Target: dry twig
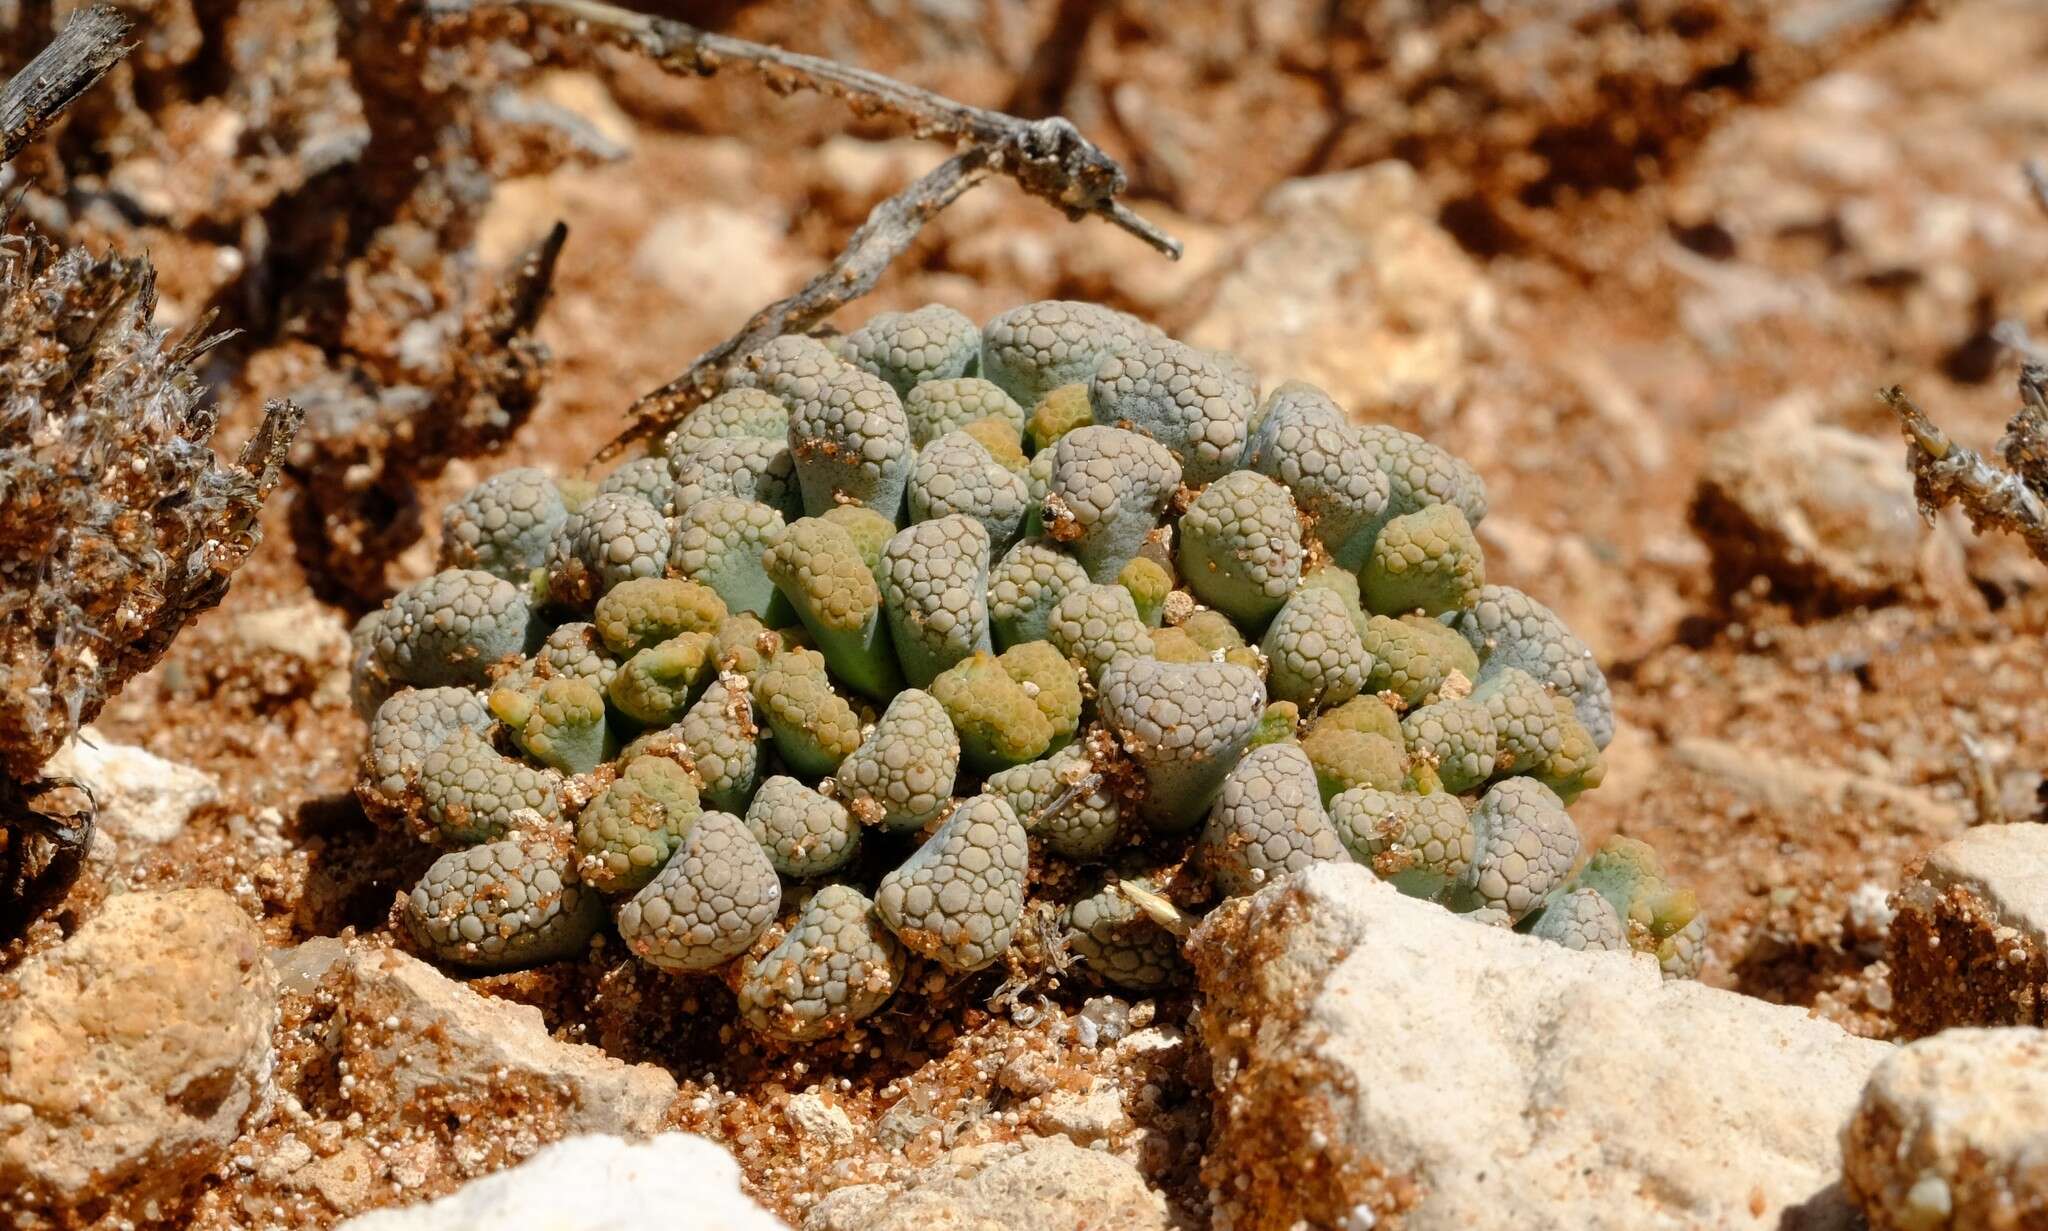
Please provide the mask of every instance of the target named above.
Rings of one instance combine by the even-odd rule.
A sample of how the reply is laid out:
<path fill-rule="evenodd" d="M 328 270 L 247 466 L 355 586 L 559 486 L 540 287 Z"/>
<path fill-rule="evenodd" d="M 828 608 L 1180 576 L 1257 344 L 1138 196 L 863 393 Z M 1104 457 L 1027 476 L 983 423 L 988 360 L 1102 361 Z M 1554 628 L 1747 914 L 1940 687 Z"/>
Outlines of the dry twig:
<path fill-rule="evenodd" d="M 2021 169 L 2037 204 L 2044 212 L 2048 212 L 2048 163 L 2038 159 L 2027 159 L 2022 164 Z"/>
<path fill-rule="evenodd" d="M 604 456 L 612 456 L 635 441 L 653 437 L 674 426 L 697 405 L 717 393 L 730 366 L 765 343 L 786 333 L 808 331 L 847 303 L 870 292 L 890 263 L 908 248 L 925 223 L 984 177 L 988 167 L 988 151 L 975 147 L 955 155 L 901 191 L 876 205 L 839 255 L 800 290 L 757 311 L 737 333 L 700 355 L 682 375 L 637 400 L 630 410 L 634 423 L 605 449 Z"/>
<path fill-rule="evenodd" d="M 2022 321 L 2002 321 L 1992 332 L 1998 342 L 2016 353 L 2022 362 L 2018 382 L 2021 404 L 1997 446 L 2004 469 L 1986 460 L 1982 455 L 1955 443 L 1897 385 L 1880 393 L 1880 398 L 1895 412 L 1909 444 L 1909 461 L 1922 514 L 1931 520 L 1936 511 L 1952 502 L 1960 506 L 1977 531 L 2002 530 L 2019 536 L 2039 560 L 2048 564 L 2048 351 L 2032 342 Z M 2048 214 L 2048 164 L 2030 158 L 2021 164 L 2021 172 L 2037 204 Z"/>
<path fill-rule="evenodd" d="M 1909 444 L 1909 462 L 1921 511 L 1929 518 L 1951 502 L 1960 506 L 1978 531 L 2002 530 L 2019 536 L 2038 559 L 2048 564 L 2048 459 L 2048 398 L 2044 398 L 2044 385 L 2048 385 L 2048 368 L 2030 363 L 2023 365 L 2020 380 L 2022 404 L 1999 448 L 2011 470 L 1999 468 L 1975 451 L 1955 443 L 1897 385 L 1879 394 L 1897 416 Z"/>
<path fill-rule="evenodd" d="M 2004 809 L 1996 781 L 1984 748 L 1968 731 L 1959 730 L 1958 734 L 1963 753 L 1963 767 L 1965 783 L 1975 808 L 1975 825 L 2006 824 L 2009 819 Z"/>
<path fill-rule="evenodd" d="M 2024 364 L 2048 365 L 2048 349 L 2032 339 L 2024 321 L 2008 318 L 1992 326 L 1991 337 L 2000 345 L 2014 352 Z M 2044 215 L 2048 215 L 2048 163 L 2040 159 L 2026 159 L 2020 165 L 2021 175 L 2034 202 Z"/>
<path fill-rule="evenodd" d="M 863 69 L 699 29 L 682 22 L 633 12 L 594 0 L 519 0 L 511 5 L 547 22 L 644 54 L 671 73 L 706 77 L 733 63 L 753 70 L 778 94 L 810 89 L 841 98 L 861 116 L 884 114 L 905 118 L 919 136 L 950 138 L 965 148 L 930 173 L 874 208 L 833 263 L 798 292 L 757 312 L 736 335 L 701 355 L 684 374 L 634 403 L 632 426 L 605 450 L 606 457 L 666 430 L 716 391 L 732 364 L 778 335 L 809 330 L 845 304 L 871 291 L 883 271 L 937 213 L 990 173 L 1004 176 L 1074 219 L 1097 214 L 1173 258 L 1180 256 L 1181 244 L 1118 200 L 1128 183 L 1121 167 L 1062 116 L 1033 121 L 961 103 Z M 430 15 L 451 17 L 498 5 L 500 0 L 426 0 Z"/>
<path fill-rule="evenodd" d="M 94 84 L 130 49 L 121 42 L 130 29 L 128 20 L 113 8 L 101 5 L 76 12 L 52 41 L 0 89 L 0 164 L 10 161 L 30 144 L 57 115 Z"/>

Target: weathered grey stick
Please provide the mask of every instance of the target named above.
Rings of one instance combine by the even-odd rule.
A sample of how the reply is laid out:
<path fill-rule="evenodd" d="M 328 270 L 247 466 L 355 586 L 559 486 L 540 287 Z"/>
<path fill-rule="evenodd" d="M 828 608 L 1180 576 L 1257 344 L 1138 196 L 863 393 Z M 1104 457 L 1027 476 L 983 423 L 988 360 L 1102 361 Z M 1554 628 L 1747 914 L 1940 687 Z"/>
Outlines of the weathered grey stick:
<path fill-rule="evenodd" d="M 101 78 L 130 49 L 121 43 L 130 28 L 127 18 L 108 6 L 96 6 L 76 12 L 52 41 L 0 89 L 0 163 L 8 162 L 26 148 L 58 114 Z"/>

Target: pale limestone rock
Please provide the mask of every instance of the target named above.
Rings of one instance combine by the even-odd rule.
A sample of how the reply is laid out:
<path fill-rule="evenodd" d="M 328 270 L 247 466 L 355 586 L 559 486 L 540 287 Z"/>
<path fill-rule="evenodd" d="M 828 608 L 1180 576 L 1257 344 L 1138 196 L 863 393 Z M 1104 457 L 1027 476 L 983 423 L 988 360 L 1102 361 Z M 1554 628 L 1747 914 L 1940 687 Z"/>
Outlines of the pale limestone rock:
<path fill-rule="evenodd" d="M 316 1194 L 334 1209 L 344 1211 L 361 1209 L 372 1202 L 382 1170 L 373 1150 L 362 1140 L 345 1140 L 333 1154 L 312 1160 L 289 1177 L 287 1183 L 292 1189 Z"/>
<path fill-rule="evenodd" d="M 858 1184 L 841 1186 L 826 1194 L 806 1213 L 803 1231 L 859 1231 L 878 1218 L 883 1208 L 893 1195 L 893 1190 L 885 1184 Z"/>
<path fill-rule="evenodd" d="M 628 1065 L 591 1046 L 558 1042 L 548 1034 L 539 1008 L 482 996 L 421 961 L 392 949 L 357 949 L 333 965 L 341 1057 L 351 1078 L 349 1100 L 367 1118 L 423 1118 L 452 1114 L 466 1118 L 493 1115 L 494 1108 L 515 1097 L 528 1124 L 542 1138 L 572 1133 L 653 1134 L 678 1091 L 673 1077 L 653 1065 Z"/>
<path fill-rule="evenodd" d="M 1876 1231 L 1997 1231 L 2048 1224 L 2048 1061 L 2048 1031 L 2030 1027 L 1949 1030 L 1897 1049 L 1875 1071 L 1843 1136 L 1846 1186 Z"/>
<path fill-rule="evenodd" d="M 2039 1022 L 2048 1003 L 2048 831 L 2048 827 L 2023 823 L 1972 827 L 1929 853 L 1891 901 L 1895 911 L 1886 936 L 1894 1021 L 1902 1034 L 1913 1037 L 1960 1025 L 2032 1025 Z"/>
<path fill-rule="evenodd" d="M 785 1115 L 803 1140 L 802 1145 L 818 1144 L 828 1147 L 841 1147 L 852 1144 L 856 1137 L 856 1129 L 846 1111 L 812 1089 L 793 1095 L 785 1103 Z"/>
<path fill-rule="evenodd" d="M 1134 1166 L 1107 1153 L 1084 1149 L 1061 1137 L 956 1148 L 922 1171 L 906 1191 L 894 1198 L 831 1211 L 829 1218 L 807 1220 L 807 1226 L 830 1227 L 834 1231 L 1070 1231 L 1084 1226 L 1092 1231 L 1164 1231 L 1167 1221 L 1163 1198 L 1148 1188 Z"/>
<path fill-rule="evenodd" d="M 808 271 L 795 254 L 781 227 L 760 213 L 700 199 L 680 206 L 656 218 L 631 256 L 632 269 L 679 300 L 703 311 L 708 319 L 738 319 L 801 286 Z"/>
<path fill-rule="evenodd" d="M 1951 888 L 1963 888 L 1983 901 L 2003 925 L 2019 930 L 2028 940 L 2039 943 L 2048 938 L 2048 828 L 2026 824 L 1981 826 L 1969 830 L 1928 854 L 1918 879 L 1925 888 L 1938 893 Z"/>
<path fill-rule="evenodd" d="M 741 1188 L 738 1165 L 723 1148 L 699 1136 L 670 1132 L 640 1143 L 603 1135 L 578 1135 L 544 1148 L 519 1165 L 472 1182 L 434 1202 L 366 1214 L 342 1223 L 340 1231 L 442 1231 L 453 1228 L 525 1228 L 541 1231 L 617 1231 L 624 1228 L 662 1228 L 677 1231 L 786 1231 L 783 1223 L 759 1207 Z"/>
<path fill-rule="evenodd" d="M 109 741 L 92 727 L 83 728 L 46 763 L 43 772 L 46 777 L 75 779 L 87 785 L 97 806 L 97 826 L 114 838 L 134 844 L 159 845 L 177 837 L 192 813 L 221 799 L 218 779 L 204 771 L 159 757 L 142 748 Z"/>
<path fill-rule="evenodd" d="M 245 649 L 297 658 L 315 666 L 346 665 L 350 653 L 349 630 L 334 608 L 309 600 L 235 614 L 229 621 L 230 637 Z"/>
<path fill-rule="evenodd" d="M 1763 806 L 1795 816 L 1818 808 L 1838 815 L 1851 813 L 1881 816 L 1900 829 L 1935 834 L 1950 834 L 1964 822 L 1960 809 L 1923 791 L 1856 771 L 1800 760 L 1772 751 L 1703 736 L 1689 736 L 1678 739 L 1670 748 L 1671 759 L 1736 794 Z"/>
<path fill-rule="evenodd" d="M 337 706 L 347 703 L 351 649 L 348 626 L 334 609 L 316 601 L 309 600 L 236 613 L 227 619 L 225 653 L 233 654 L 235 671 L 271 697 L 308 696 L 324 705 Z"/>
<path fill-rule="evenodd" d="M 1721 432 L 1710 440 L 1692 517 L 1714 556 L 1716 569 L 1725 585 L 1737 588 L 1753 576 L 1766 575 L 1791 596 L 1847 604 L 1876 601 L 1909 585 L 1920 575 L 1927 536 L 1920 522 L 1911 476 L 1899 460 L 1899 443 L 1813 421 L 1809 399 L 1788 397 L 1752 422 Z"/>
<path fill-rule="evenodd" d="M 140 1218 L 170 1218 L 199 1179 L 220 1163 L 240 1131 L 261 1121 L 272 1104 L 277 985 L 258 930 L 230 897 L 211 888 L 117 895 L 65 944 L 26 960 L 0 988 L 0 1226 L 35 1227 L 84 1207 Z"/>
<path fill-rule="evenodd" d="M 1209 1157 L 1227 1163 L 1216 1191 L 1218 1226 L 1358 1223 L 1399 1212 L 1406 1231 L 1442 1228 L 1849 1228 L 1854 1214 L 1832 1189 L 1841 1172 L 1837 1135 L 1866 1076 L 1889 1049 L 1791 1009 L 1685 981 L 1663 981 L 1654 962 L 1633 954 L 1573 951 L 1504 930 L 1477 928 L 1431 904 L 1404 897 L 1360 867 L 1324 864 L 1211 915 L 1192 940 L 1206 1001 L 1200 1023 L 1217 1079 L 1217 1128 Z"/>
<path fill-rule="evenodd" d="M 1097 1077 L 1085 1093 L 1052 1094 L 1033 1118 L 1034 1127 L 1042 1133 L 1062 1136 L 1083 1147 L 1112 1139 L 1133 1128 L 1124 1106 L 1122 1092 L 1114 1082 Z"/>

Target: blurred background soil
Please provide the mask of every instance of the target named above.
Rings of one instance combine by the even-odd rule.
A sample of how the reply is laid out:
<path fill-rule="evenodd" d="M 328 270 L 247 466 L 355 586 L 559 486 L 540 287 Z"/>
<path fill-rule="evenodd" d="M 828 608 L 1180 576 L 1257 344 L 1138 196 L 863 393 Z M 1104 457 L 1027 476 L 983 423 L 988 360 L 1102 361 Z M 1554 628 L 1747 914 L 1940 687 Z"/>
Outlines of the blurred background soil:
<path fill-rule="evenodd" d="M 1311 379 L 1359 415 L 1419 431 L 1474 462 L 1489 484 L 1488 575 L 1539 595 L 1594 647 L 1613 680 L 1620 722 L 1606 782 L 1573 809 L 1590 842 L 1615 831 L 1649 840 L 1713 918 L 1707 981 L 1887 1035 L 1882 904 L 1908 861 L 1973 823 L 2034 820 L 2048 754 L 2044 574 L 2016 544 L 1919 519 L 1881 387 L 1902 382 L 1963 443 L 1988 448 L 2014 407 L 2015 359 L 1990 334 L 2000 320 L 2048 331 L 2048 216 L 2018 166 L 2048 152 L 2048 7 L 2031 0 L 1905 5 L 1717 0 L 1479 5 L 1305 0 L 802 0 L 675 5 L 693 23 L 867 65 L 952 96 L 1026 115 L 1065 113 L 1132 169 L 1135 206 L 1187 241 L 1177 265 L 1097 221 L 1072 224 L 996 182 L 944 213 L 869 300 L 834 322 L 939 299 L 978 319 L 1037 297 L 1097 298 L 1244 357 L 1265 381 Z M 11 958 L 74 930 L 111 888 L 206 884 L 231 891 L 281 945 L 352 928 L 374 932 L 431 853 L 371 832 L 348 793 L 365 732 L 346 702 L 346 624 L 389 589 L 431 572 L 439 506 L 455 491 L 510 464 L 574 472 L 624 424 L 623 408 L 824 264 L 873 205 L 944 153 L 816 97 L 778 97 L 740 74 L 681 80 L 623 53 L 585 55 L 546 39 L 437 46 L 381 0 L 174 0 L 134 4 L 140 49 L 12 174 L 20 217 L 66 239 L 156 259 L 163 325 L 241 329 L 211 360 L 230 450 L 272 395 L 307 399 L 311 452 L 266 516 L 267 538 L 225 600 L 107 708 L 98 732 L 217 775 L 222 795 L 166 846 L 102 842 L 73 896 Z M 669 1064 L 686 1088 L 679 1121 L 727 1140 L 771 1204 L 795 1217 L 820 1183 L 760 1118 L 823 1071 L 841 1081 L 857 1123 L 915 1079 L 972 1091 L 1043 1035 L 954 988 L 928 1000 L 929 1031 L 835 1057 L 755 1056 L 732 1034 L 721 987 L 680 990 L 618 959 L 485 985 L 541 1005 L 556 1033 Z M 459 371 L 464 317 L 557 219 L 569 228 L 537 334 L 553 360 L 531 388 L 492 388 L 496 452 L 427 463 L 404 459 L 408 431 L 478 386 Z M 323 538 L 316 513 L 352 484 L 372 492 L 421 485 L 421 538 L 384 559 Z M 225 1179 L 200 1210 L 215 1225 L 332 1220 L 332 1208 L 283 1204 L 253 1170 Z M 1174 1144 L 1199 1140 L 1200 1118 L 1165 1125 L 1152 1175 L 1172 1193 L 1195 1191 Z M 370 520 L 408 516 L 386 491 Z"/>

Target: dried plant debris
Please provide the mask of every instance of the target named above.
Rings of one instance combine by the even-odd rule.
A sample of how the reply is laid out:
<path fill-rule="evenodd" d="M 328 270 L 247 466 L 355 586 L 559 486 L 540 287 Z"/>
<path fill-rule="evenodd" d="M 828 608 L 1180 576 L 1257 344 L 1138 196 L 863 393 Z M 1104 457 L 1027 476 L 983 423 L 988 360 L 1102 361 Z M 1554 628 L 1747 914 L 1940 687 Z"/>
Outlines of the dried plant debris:
<path fill-rule="evenodd" d="M 808 89 L 843 99 L 859 117 L 885 115 L 907 121 L 919 136 L 947 138 L 961 150 L 901 191 L 877 204 L 837 257 L 799 291 L 756 312 L 736 334 L 698 357 L 684 374 L 637 400 L 632 427 L 605 452 L 608 457 L 669 430 L 698 405 L 717 394 L 743 360 L 778 338 L 813 329 L 846 304 L 867 293 L 932 218 L 988 175 L 1000 175 L 1074 219 L 1096 216 L 1129 232 L 1170 258 L 1179 259 L 1181 243 L 1122 203 L 1128 179 L 1122 167 L 1062 116 L 1030 120 L 946 98 L 872 71 L 708 31 L 672 19 L 639 13 L 594 0 L 431 0 L 427 10 L 441 18 L 444 38 L 462 30 L 480 14 L 518 9 L 543 31 L 566 32 L 569 41 L 597 40 L 645 54 L 670 73 L 709 76 L 730 65 L 757 72 L 779 95 Z M 934 328 L 935 366 L 913 371 L 899 364 L 881 365 L 879 372 L 902 397 L 916 380 L 965 375 L 966 350 L 953 351 L 959 362 L 948 368 L 936 353 L 945 349 Z M 904 322 L 877 318 L 868 332 L 899 329 Z M 936 328 L 948 311 L 936 306 L 925 310 Z M 951 323 L 955 343 L 967 336 L 956 327 L 972 325 L 962 318 Z M 878 357 L 891 348 L 873 336 L 855 345 L 873 342 Z"/>
<path fill-rule="evenodd" d="M 306 406 L 307 430 L 290 457 L 290 471 L 298 486 L 293 527 L 301 555 L 317 582 L 353 602 L 388 594 L 383 572 L 391 560 L 420 537 L 423 525 L 416 492 L 454 458 L 488 454 L 504 444 L 538 405 L 548 354 L 532 333 L 549 292 L 567 229 L 558 224 L 468 317 L 445 352 L 448 364 L 426 385 L 380 383 L 360 367 L 335 363 L 292 394 Z"/>
<path fill-rule="evenodd" d="M 90 204 L 97 196 L 115 205 L 128 226 L 190 232 L 223 240 L 241 225 L 362 152 L 368 136 L 362 108 L 340 54 L 345 7 L 298 0 L 244 0 L 202 12 L 186 2 L 150 6 L 139 39 L 141 53 L 128 58 L 58 127 L 32 161 L 34 185 L 25 209 L 46 226 L 71 216 L 85 235 L 102 229 Z M 0 19 L 0 48 L 8 70 L 37 35 L 36 19 L 49 5 L 25 4 Z M 231 130 L 241 139 L 224 143 L 191 136 Z"/>
<path fill-rule="evenodd" d="M 399 910 L 421 951 L 454 967 L 516 967 L 576 953 L 612 921 L 632 953 L 678 976 L 716 973 L 734 988 L 748 1025 L 793 1042 L 847 1029 L 908 986 L 1035 969 L 1032 953 L 1065 953 L 1063 976 L 1147 991 L 1180 977 L 1179 938 L 1206 905 L 1320 860 L 1362 862 L 1395 886 L 1472 918 L 1579 947 L 1626 947 L 1655 956 L 1674 977 L 1696 971 L 1705 919 L 1640 842 L 1584 850 L 1567 805 L 1600 782 L 1614 715 L 1605 680 L 1586 647 L 1537 599 L 1493 583 L 1472 527 L 1487 511 L 1479 474 L 1423 439 L 1332 414 L 1319 433 L 1259 432 L 1274 409 L 1238 365 L 1188 351 L 1146 323 L 1095 305 L 1043 303 L 1010 312 L 981 329 L 937 307 L 921 310 L 917 344 L 828 347 L 809 337 L 782 338 L 746 362 L 728 389 L 591 495 L 545 488 L 538 471 L 507 471 L 454 505 L 443 571 L 409 588 L 358 626 L 354 689 L 373 734 L 358 792 L 372 811 L 453 852 Z M 957 470 L 920 467 L 908 402 L 924 385 L 985 378 L 1034 400 L 927 441 L 923 451 L 954 449 L 971 428 L 978 467 L 1029 469 L 1021 424 L 1062 419 L 1069 429 L 1034 441 L 1054 461 L 1017 542 L 999 550 L 984 520 L 951 509 Z M 1378 481 L 1356 483 L 1349 568 L 1303 550 L 1330 485 L 1323 454 L 1371 468 Z M 707 519 L 678 494 L 715 472 L 726 508 Z M 466 880 L 452 872 L 510 861 L 518 876 Z M 1085 322 L 1072 339 L 1016 322 Z M 1201 493 L 1181 486 L 1191 466 L 1214 477 Z M 903 327 L 895 317 L 870 323 L 869 340 Z"/>
<path fill-rule="evenodd" d="M 217 415 L 193 369 L 209 342 L 196 334 L 173 338 L 152 325 L 156 298 L 147 260 L 89 256 L 30 234 L 9 240 L 0 252 L 0 529 L 0 763 L 11 777 L 24 782 L 131 677 L 153 666 L 189 618 L 216 604 L 259 538 L 258 512 L 275 485 L 302 414 L 289 402 L 274 402 L 233 465 L 223 465 L 210 448 Z"/>
<path fill-rule="evenodd" d="M 1948 504 L 1957 504 L 1978 531 L 2001 531 L 2017 535 L 2038 559 L 2048 564 L 2048 366 L 2026 361 L 2018 379 L 2021 404 L 1996 447 L 2005 467 L 1953 441 L 1901 388 L 1891 387 L 1880 396 L 1898 417 L 1909 447 L 1908 460 L 1923 515 L 1929 518 Z"/>
<path fill-rule="evenodd" d="M 0 94 L 0 164 L 13 160 L 65 108 L 99 80 L 126 52 L 122 40 L 130 28 L 127 19 L 110 7 L 96 6 L 75 12 L 51 44 L 13 74 Z"/>
<path fill-rule="evenodd" d="M 419 536 L 413 491 L 456 457 L 492 450 L 524 421 L 538 395 L 544 356 L 529 334 L 547 290 L 562 236 L 550 236 L 508 272 L 479 266 L 476 233 L 497 181 L 550 169 L 570 157 L 615 158 L 620 152 L 562 109 L 522 92 L 527 82 L 498 47 L 433 40 L 405 0 L 334 5 L 308 0 L 240 0 L 195 11 L 178 2 L 152 9 L 144 52 L 124 64 L 22 157 L 23 215 L 68 242 L 177 254 L 165 309 L 172 320 L 195 321 L 209 311 L 241 333 L 220 355 L 246 389 L 290 397 L 308 410 L 291 471 L 305 492 L 294 528 L 304 562 L 327 598 L 363 605 L 388 596 L 382 570 Z M 0 19 L 0 67 L 17 61 L 34 23 L 33 4 Z"/>
<path fill-rule="evenodd" d="M 0 944 L 20 935 L 27 926 L 62 902 L 82 870 L 97 820 L 97 806 L 90 790 L 79 782 L 56 777 L 37 780 L 24 787 L 0 777 Z"/>
<path fill-rule="evenodd" d="M 317 589 L 335 601 L 359 607 L 389 595 L 385 568 L 420 536 L 416 489 L 456 458 L 488 454 L 509 439 L 536 407 L 545 373 L 547 353 L 531 335 L 548 297 L 566 232 L 558 225 L 504 272 L 478 268 L 477 229 L 498 180 L 550 170 L 571 157 L 614 157 L 618 151 L 591 145 L 584 127 L 545 105 L 515 105 L 518 81 L 491 45 L 437 40 L 412 4 L 377 0 L 344 12 L 335 51 L 362 114 L 367 140 L 349 175 L 322 177 L 277 224 L 272 269 L 286 263 L 304 270 L 275 297 L 281 309 L 262 325 L 279 344 L 274 352 L 291 396 L 307 404 L 308 430 L 292 464 L 302 495 L 294 511 L 294 538 Z"/>
<path fill-rule="evenodd" d="M 589 50 L 594 39 L 645 49 L 693 74 L 745 63 L 779 89 L 812 88 L 845 98 L 860 114 L 891 113 L 964 146 L 955 158 L 877 208 L 845 253 L 799 294 L 762 310 L 739 334 L 649 401 L 637 432 L 652 436 L 714 389 L 732 361 L 773 337 L 809 328 L 873 283 L 937 210 L 988 175 L 1005 176 L 1073 216 L 1099 215 L 1172 252 L 1178 245 L 1120 204 L 1124 172 L 1064 119 L 1025 120 L 948 100 L 865 71 L 597 4 L 535 5 L 529 17 L 472 17 L 470 4 L 371 0 L 341 7 L 302 0 L 240 0 L 214 21 L 175 6 L 155 15 L 159 37 L 142 63 L 117 67 L 102 100 L 42 142 L 26 212 L 70 237 L 202 249 L 180 267 L 221 272 L 179 288 L 177 307 L 188 320 L 210 307 L 247 335 L 235 344 L 249 386 L 282 392 L 308 409 L 291 470 L 303 494 L 295 510 L 295 541 L 322 597 L 356 607 L 388 597 L 387 566 L 420 536 L 414 491 L 454 458 L 490 452 L 520 425 L 536 397 L 543 364 L 530 336 L 560 236 L 497 285 L 475 262 L 476 230 L 496 181 L 546 170 L 571 157 L 615 157 L 620 152 L 564 110 L 520 91 L 525 68 Z M 193 130 L 239 134 L 226 153 L 176 138 Z M 11 29 L 0 22 L 0 61 L 28 34 L 27 14 Z M 526 46 L 512 53 L 495 37 L 497 25 L 513 28 Z M 879 343 L 908 355 L 902 338 Z"/>

